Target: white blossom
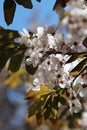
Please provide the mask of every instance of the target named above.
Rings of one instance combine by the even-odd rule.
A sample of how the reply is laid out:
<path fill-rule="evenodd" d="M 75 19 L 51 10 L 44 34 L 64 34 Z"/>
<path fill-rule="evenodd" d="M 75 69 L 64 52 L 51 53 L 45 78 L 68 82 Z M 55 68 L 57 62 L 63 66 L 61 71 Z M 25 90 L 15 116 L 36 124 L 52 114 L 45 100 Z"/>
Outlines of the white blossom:
<path fill-rule="evenodd" d="M 39 91 L 40 89 L 40 82 L 38 78 L 35 78 L 33 81 L 32 86 L 32 90 L 36 90 Z"/>
<path fill-rule="evenodd" d="M 82 118 L 77 120 L 80 125 L 83 126 L 84 129 L 84 127 L 87 128 L 87 112 L 83 112 L 82 114 Z"/>
<path fill-rule="evenodd" d="M 77 99 L 69 100 L 69 102 L 70 112 L 73 113 L 79 113 L 77 112 L 81 111 L 82 107 L 80 101 L 76 98 Z"/>
<path fill-rule="evenodd" d="M 82 84 L 84 85 L 80 84 L 79 87 L 79 88 L 78 92 L 81 97 L 85 97 L 87 93 L 87 84 Z"/>
<path fill-rule="evenodd" d="M 30 41 L 31 43 L 30 36 L 30 35 L 28 31 L 24 28 L 23 27 L 23 32 L 19 32 L 19 33 L 21 37 L 14 40 L 16 40 L 17 43 L 17 41 L 21 43 L 21 44 L 25 44 L 28 48 L 30 45 Z"/>
<path fill-rule="evenodd" d="M 81 97 L 82 97 L 86 95 L 87 93 L 87 88 L 83 86 L 87 84 L 87 77 L 85 76 L 83 77 L 79 76 L 74 83 L 74 86 L 75 86 L 78 85 L 78 88 L 77 92 L 74 91 L 74 87 L 73 88 L 72 90 L 71 85 L 71 84 L 74 78 L 75 77 L 71 76 L 69 72 L 79 63 L 80 59 L 78 59 L 71 63 L 67 64 L 66 65 L 66 61 L 71 57 L 67 55 L 69 54 L 67 53 L 74 52 L 82 52 L 85 50 L 87 50 L 82 44 L 84 37 L 85 34 L 86 36 L 86 30 L 85 28 L 85 33 L 83 33 L 84 28 L 86 27 L 84 24 L 83 19 L 84 18 L 85 18 L 85 14 L 84 17 L 82 16 L 79 11 L 78 13 L 76 7 L 74 11 L 71 11 L 69 16 L 67 16 L 66 22 L 62 22 L 65 24 L 68 24 L 69 31 L 68 36 L 68 40 L 70 41 L 65 41 L 64 36 L 62 33 L 58 32 L 56 32 L 56 28 L 54 27 L 46 28 L 48 27 L 38 27 L 36 31 L 33 35 L 30 35 L 28 31 L 24 29 L 23 28 L 23 33 L 20 33 L 20 38 L 18 38 L 18 42 L 19 40 L 20 44 L 24 44 L 27 48 L 24 55 L 25 60 L 24 61 L 25 63 L 23 64 L 28 65 L 33 65 L 33 67 L 37 67 L 37 69 L 35 73 L 32 77 L 32 79 L 31 84 L 27 84 L 26 85 L 27 90 L 30 90 L 30 89 L 34 90 L 39 91 L 41 86 L 44 85 L 49 87 L 50 88 L 54 88 L 52 87 L 58 86 L 62 89 L 65 89 L 65 87 L 67 91 L 66 96 L 66 98 L 70 108 L 71 113 L 75 112 L 75 113 L 79 112 L 82 108 L 81 104 L 77 96 L 78 93 Z M 80 23 L 78 23 L 77 15 L 78 16 L 79 16 Z M 77 13 L 75 17 L 73 13 Z M 29 89 L 28 89 L 28 85 L 29 85 Z M 78 84 L 79 84 L 81 85 L 79 86 Z M 50 53 L 52 52 L 53 54 Z M 79 29 L 79 33 L 78 31 Z"/>

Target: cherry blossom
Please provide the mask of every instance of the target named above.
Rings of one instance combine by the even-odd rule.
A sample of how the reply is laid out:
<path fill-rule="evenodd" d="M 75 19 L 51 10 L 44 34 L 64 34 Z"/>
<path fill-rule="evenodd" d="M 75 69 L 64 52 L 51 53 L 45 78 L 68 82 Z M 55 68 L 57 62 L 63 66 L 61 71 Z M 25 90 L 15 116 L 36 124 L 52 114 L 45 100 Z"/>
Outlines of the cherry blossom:
<path fill-rule="evenodd" d="M 69 88 L 66 90 L 67 101 L 69 104 L 69 109 L 72 114 L 74 113 L 78 113 L 80 110 L 81 112 L 82 106 L 78 98 L 77 99 L 77 94 L 76 93 L 73 89 Z"/>
<path fill-rule="evenodd" d="M 87 47 L 86 49 L 85 46 L 82 45 L 83 38 L 84 40 L 87 35 L 87 26 L 86 28 L 87 22 L 87 8 L 84 3 L 84 0 L 81 0 L 81 2 L 73 0 L 71 3 L 72 6 L 73 4 L 73 7 L 70 11 L 68 15 L 66 15 L 61 22 L 62 26 L 66 26 L 68 30 L 67 36 L 68 40 L 68 44 L 71 44 L 68 46 L 72 46 L 72 50 L 73 48 L 74 50 L 79 52 L 86 51 L 87 51 Z"/>
<path fill-rule="evenodd" d="M 85 97 L 87 93 L 87 84 L 82 84 L 84 85 L 80 84 L 78 92 L 81 97 Z"/>
<path fill-rule="evenodd" d="M 84 40 L 87 36 L 87 9 L 85 5 L 84 0 L 80 0 L 81 2 L 73 0 L 73 2 L 70 1 L 66 4 L 69 5 L 73 7 L 72 9 L 71 7 L 69 14 L 64 17 L 63 17 L 66 12 L 61 7 L 60 12 L 59 12 L 59 8 L 55 8 L 56 12 L 61 14 L 62 12 L 62 16 L 60 19 L 61 28 L 62 26 L 66 26 L 68 30 L 67 34 L 60 33 L 56 26 L 44 27 L 41 26 L 37 27 L 36 32 L 32 33 L 32 34 L 25 29 L 22 30 L 24 31 L 20 33 L 19 32 L 20 36 L 17 40 L 21 43 L 19 44 L 24 44 L 27 48 L 25 52 L 24 57 L 23 64 L 28 65 L 32 65 L 32 66 L 37 68 L 34 74 L 33 73 L 31 84 L 30 84 L 26 84 L 28 92 L 31 89 L 38 91 L 39 91 L 41 86 L 43 85 L 47 86 L 52 89 L 56 86 L 58 86 L 62 89 L 66 91 L 66 99 L 69 106 L 69 109 L 71 113 L 78 113 L 82 108 L 82 106 L 78 97 L 78 95 L 83 98 L 87 93 L 87 73 L 86 71 L 82 72 L 82 74 L 77 77 L 75 77 L 69 73 L 82 59 L 80 58 L 74 59 L 76 60 L 68 64 L 66 64 L 67 60 L 70 58 L 71 54 L 83 52 L 87 52 L 87 48 L 83 43 Z M 65 40 L 65 36 L 66 34 L 67 40 Z M 29 89 L 28 86 L 28 85 L 29 85 Z"/>
<path fill-rule="evenodd" d="M 79 113 L 77 112 L 81 111 L 82 107 L 80 101 L 77 99 L 72 99 L 74 100 L 69 100 L 69 102 L 70 112 L 73 113 L 74 112 L 75 113 Z"/>
<path fill-rule="evenodd" d="M 87 112 L 83 112 L 82 115 L 82 119 L 78 119 L 78 123 L 82 126 L 83 126 L 84 129 L 87 128 Z"/>

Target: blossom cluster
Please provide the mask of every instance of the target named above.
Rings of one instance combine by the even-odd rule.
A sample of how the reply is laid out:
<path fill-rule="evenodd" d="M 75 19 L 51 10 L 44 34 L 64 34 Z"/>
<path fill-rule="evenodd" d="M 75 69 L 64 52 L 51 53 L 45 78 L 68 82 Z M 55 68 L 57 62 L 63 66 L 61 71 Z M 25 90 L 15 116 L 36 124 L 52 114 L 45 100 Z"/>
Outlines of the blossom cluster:
<path fill-rule="evenodd" d="M 75 6 L 70 12 L 68 16 L 66 14 L 66 16 L 61 22 L 63 26 L 67 26 L 68 32 L 67 31 L 67 36 L 68 40 L 66 41 L 65 42 L 64 35 L 59 32 L 55 31 L 57 30 L 56 26 L 46 27 L 37 27 L 37 29 L 36 33 L 30 33 L 25 29 L 23 29 L 23 32 L 20 32 L 20 38 L 16 39 L 20 44 L 24 44 L 27 48 L 26 52 L 25 53 L 25 57 L 24 62 L 25 66 L 28 65 L 32 65 L 34 69 L 35 67 L 37 68 L 34 75 L 32 77 L 32 83 L 28 85 L 28 90 L 32 89 L 35 90 L 39 91 L 40 90 L 40 86 L 45 85 L 51 88 L 58 86 L 63 89 L 67 88 L 66 89 L 66 93 L 67 101 L 69 104 L 70 110 L 73 114 L 73 112 L 77 113 L 82 107 L 80 102 L 78 98 L 78 95 L 82 97 L 84 97 L 87 93 L 87 73 L 86 71 L 79 76 L 78 77 L 73 86 L 74 87 L 71 87 L 74 77 L 75 76 L 70 75 L 69 71 L 77 65 L 81 59 L 75 60 L 74 62 L 67 64 L 66 63 L 70 56 L 69 53 L 87 52 L 87 47 L 83 45 L 83 41 L 87 36 L 87 9 L 84 5 L 81 9 L 80 7 L 82 6 Z M 75 92 L 75 87 L 77 88 Z"/>
<path fill-rule="evenodd" d="M 71 3 L 71 5 L 74 7 L 68 12 L 68 16 L 66 13 L 66 15 L 61 22 L 61 23 L 64 28 L 65 25 L 68 31 L 67 34 L 67 36 L 66 36 L 71 45 L 73 49 L 80 52 L 85 51 L 87 51 L 87 47 L 86 49 L 83 45 L 83 42 L 82 42 L 85 38 L 86 36 L 87 38 L 87 7 L 84 3 L 84 0 L 77 1 L 73 0 Z"/>
<path fill-rule="evenodd" d="M 36 89 L 37 85 L 39 89 L 41 85 L 46 85 L 50 87 L 52 86 L 52 87 L 60 83 L 62 87 L 65 87 L 62 84 L 70 80 L 70 75 L 68 78 L 68 71 L 67 73 L 64 69 L 64 64 L 66 61 L 68 57 L 69 56 L 64 57 L 63 55 L 59 54 L 53 54 L 53 53 L 57 52 L 65 54 L 66 53 L 71 51 L 70 47 L 67 46 L 69 45 L 64 42 L 64 38 L 63 34 L 59 33 L 54 33 L 54 29 L 51 33 L 47 30 L 51 30 L 49 28 L 39 27 L 37 28 L 37 32 L 31 36 L 27 31 L 28 30 L 23 29 L 23 31 L 25 32 L 21 33 L 20 32 L 21 38 L 19 38 L 19 41 L 27 47 L 27 49 L 24 56 L 29 58 L 25 58 L 25 64 L 30 65 L 32 64 L 34 68 L 35 67 L 39 66 L 36 72 L 33 77 L 34 77 L 33 83 L 35 87 L 34 88 Z M 48 53 L 52 52 L 52 54 L 50 54 Z M 53 30 L 53 27 L 49 27 L 52 28 Z"/>

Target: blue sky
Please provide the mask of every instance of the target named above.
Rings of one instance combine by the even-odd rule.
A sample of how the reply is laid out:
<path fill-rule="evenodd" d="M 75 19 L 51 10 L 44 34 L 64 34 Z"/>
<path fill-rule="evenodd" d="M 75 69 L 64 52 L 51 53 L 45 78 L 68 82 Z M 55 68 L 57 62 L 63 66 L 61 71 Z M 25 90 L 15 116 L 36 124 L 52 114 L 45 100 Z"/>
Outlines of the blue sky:
<path fill-rule="evenodd" d="M 5 0 L 1 0 L 0 3 L 0 26 L 4 27 L 5 28 L 13 29 L 17 30 L 22 31 L 23 28 L 28 28 L 28 29 L 32 28 L 30 27 L 33 20 L 33 24 L 36 23 L 39 25 L 50 25 L 57 24 L 58 22 L 58 15 L 53 11 L 52 10 L 54 4 L 56 0 L 42 0 L 42 2 L 40 2 L 40 3 L 35 0 L 32 0 L 33 4 L 33 9 L 27 9 L 22 6 L 17 5 L 17 6 L 13 22 L 11 25 L 7 26 L 4 20 L 3 7 L 3 1 Z"/>

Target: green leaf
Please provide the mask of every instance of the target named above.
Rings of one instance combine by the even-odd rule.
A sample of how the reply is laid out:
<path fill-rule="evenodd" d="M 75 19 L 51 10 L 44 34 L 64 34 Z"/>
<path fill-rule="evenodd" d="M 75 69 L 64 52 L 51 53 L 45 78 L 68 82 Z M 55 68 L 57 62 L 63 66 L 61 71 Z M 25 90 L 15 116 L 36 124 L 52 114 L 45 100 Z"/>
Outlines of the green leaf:
<path fill-rule="evenodd" d="M 15 0 L 19 5 L 23 5 L 26 9 L 27 8 L 31 9 L 33 6 L 31 0 Z"/>
<path fill-rule="evenodd" d="M 16 2 L 15 4 L 14 0 L 5 0 L 4 3 L 3 10 L 4 8 L 4 14 L 5 20 L 7 24 L 8 25 L 12 23 L 14 16 L 16 8 Z"/>
<path fill-rule="evenodd" d="M 20 67 L 24 56 L 24 52 L 20 52 L 22 53 L 19 53 L 15 55 L 12 56 L 10 61 L 8 70 L 11 70 L 11 72 L 15 72 L 19 70 Z"/>
<path fill-rule="evenodd" d="M 80 53 L 76 53 L 71 56 L 66 63 L 66 64 L 69 63 L 73 62 L 74 61 L 78 58 L 82 58 L 87 56 L 87 52 L 84 52 Z"/>
<path fill-rule="evenodd" d="M 87 58 L 84 59 L 75 67 L 70 71 L 70 74 L 73 76 L 77 75 L 83 68 L 85 64 L 86 66 L 87 62 Z"/>

